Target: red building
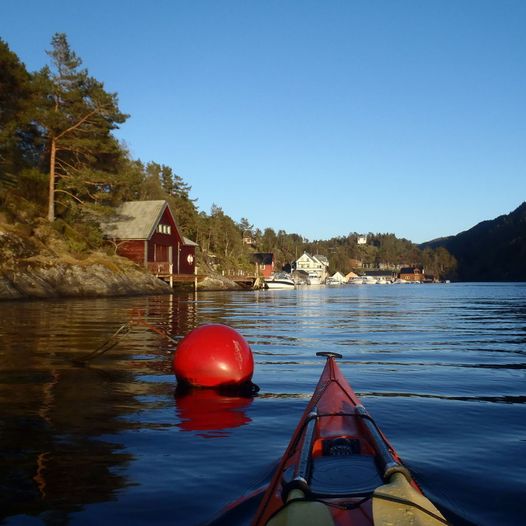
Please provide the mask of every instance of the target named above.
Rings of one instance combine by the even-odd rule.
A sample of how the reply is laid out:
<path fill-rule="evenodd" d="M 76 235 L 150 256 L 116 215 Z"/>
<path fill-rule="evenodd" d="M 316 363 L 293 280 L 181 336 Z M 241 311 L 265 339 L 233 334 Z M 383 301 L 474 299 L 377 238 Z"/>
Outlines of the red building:
<path fill-rule="evenodd" d="M 274 270 L 273 253 L 253 253 L 252 258 L 253 262 L 257 264 L 257 272 L 264 278 L 270 278 Z"/>
<path fill-rule="evenodd" d="M 416 267 L 404 267 L 400 269 L 399 278 L 406 281 L 417 282 L 415 281 L 421 282 L 424 280 L 424 276 L 423 269 Z"/>
<path fill-rule="evenodd" d="M 148 269 L 153 273 L 160 276 L 165 276 L 183 274 L 195 274 L 195 252 L 197 244 L 182 235 L 171 210 L 167 202 L 163 200 L 155 201 L 132 201 L 123 203 L 117 210 L 117 216 L 110 222 L 102 226 L 107 238 L 112 240 L 117 245 L 117 254 L 127 258 Z"/>

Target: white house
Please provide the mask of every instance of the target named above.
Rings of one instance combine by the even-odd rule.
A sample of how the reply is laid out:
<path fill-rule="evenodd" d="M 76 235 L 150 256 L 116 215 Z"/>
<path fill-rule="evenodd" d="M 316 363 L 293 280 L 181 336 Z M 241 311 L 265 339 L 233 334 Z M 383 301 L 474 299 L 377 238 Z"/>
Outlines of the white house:
<path fill-rule="evenodd" d="M 360 245 L 366 245 L 367 243 L 367 236 L 365 235 L 359 235 L 357 239 L 357 244 Z"/>
<path fill-rule="evenodd" d="M 347 280 L 346 276 L 341 273 L 342 272 L 337 271 L 332 277 L 331 275 L 331 280 L 335 282 L 343 284 L 343 283 L 347 283 L 348 280 Z"/>
<path fill-rule="evenodd" d="M 307 273 L 311 284 L 319 284 L 324 282 L 328 274 L 327 270 L 329 266 L 329 261 L 324 255 L 317 255 L 313 256 L 304 251 L 304 254 L 295 261 L 295 266 L 296 270 L 301 270 Z"/>

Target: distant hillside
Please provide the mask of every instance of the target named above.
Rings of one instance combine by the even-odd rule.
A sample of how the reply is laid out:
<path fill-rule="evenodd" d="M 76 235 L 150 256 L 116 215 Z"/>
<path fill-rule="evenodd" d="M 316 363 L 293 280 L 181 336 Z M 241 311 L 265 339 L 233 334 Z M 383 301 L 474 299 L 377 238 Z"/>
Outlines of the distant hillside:
<path fill-rule="evenodd" d="M 526 201 L 510 214 L 500 216 L 495 219 L 481 222 L 472 228 L 453 236 L 433 240 L 420 245 L 420 248 L 433 248 L 444 247 L 458 260 L 458 279 L 462 281 L 526 281 Z"/>

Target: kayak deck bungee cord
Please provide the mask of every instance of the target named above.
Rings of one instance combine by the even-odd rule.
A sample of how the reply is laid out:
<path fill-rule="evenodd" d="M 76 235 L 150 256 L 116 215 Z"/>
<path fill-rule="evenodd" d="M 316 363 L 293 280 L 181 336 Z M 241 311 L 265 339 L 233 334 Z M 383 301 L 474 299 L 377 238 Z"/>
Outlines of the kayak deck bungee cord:
<path fill-rule="evenodd" d="M 320 352 L 316 355 L 326 357 L 326 363 L 313 395 L 265 492 L 252 522 L 252 526 L 397 526 L 401 525 L 434 526 L 449 524 L 439 511 L 423 493 L 395 451 L 369 414 L 342 374 L 336 362 L 340 354 Z"/>

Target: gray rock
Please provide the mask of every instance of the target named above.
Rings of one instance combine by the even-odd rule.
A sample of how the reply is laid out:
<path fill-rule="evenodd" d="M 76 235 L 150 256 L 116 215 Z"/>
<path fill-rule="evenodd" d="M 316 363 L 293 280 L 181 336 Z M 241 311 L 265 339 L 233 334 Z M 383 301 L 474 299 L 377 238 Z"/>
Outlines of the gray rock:
<path fill-rule="evenodd" d="M 36 267 L 31 266 L 24 270 L 10 271 L 4 271 L 0 278 L 0 300 L 8 300 L 28 298 L 77 297 L 112 296 L 147 294 L 166 294 L 172 291 L 168 284 L 151 275 L 136 268 L 130 268 L 125 271 L 114 271 L 102 265 L 94 265 L 84 266 L 78 265 L 58 264 L 49 266 Z"/>
<path fill-rule="evenodd" d="M 200 290 L 214 291 L 215 290 L 241 290 L 242 288 L 238 284 L 231 280 L 222 276 L 209 276 L 198 282 L 197 289 Z"/>

